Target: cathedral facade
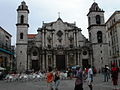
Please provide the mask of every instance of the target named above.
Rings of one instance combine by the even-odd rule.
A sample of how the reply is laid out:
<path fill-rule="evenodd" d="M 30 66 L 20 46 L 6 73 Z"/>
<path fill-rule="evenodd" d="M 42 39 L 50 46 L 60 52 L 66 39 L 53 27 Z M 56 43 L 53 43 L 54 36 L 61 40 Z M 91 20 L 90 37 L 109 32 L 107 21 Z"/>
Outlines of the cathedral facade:
<path fill-rule="evenodd" d="M 42 27 L 37 30 L 38 34 L 28 34 L 28 27 L 29 29 L 28 18 L 29 11 L 28 7 L 24 1 L 23 1 L 19 7 L 18 6 L 17 12 L 18 14 L 16 28 L 17 26 L 17 36 L 16 49 L 17 69 L 20 72 L 28 70 L 32 70 L 32 69 L 36 71 L 40 70 L 44 70 L 48 68 L 48 66 L 52 66 L 54 68 L 58 67 L 57 68 L 61 70 L 78 65 L 85 68 L 86 67 L 90 64 L 95 67 L 99 69 L 103 66 L 107 64 L 107 56 L 106 52 L 107 50 L 107 46 L 105 32 L 104 13 L 104 11 L 99 8 L 98 4 L 94 2 L 91 7 L 87 16 L 88 16 L 89 28 L 88 26 L 89 37 L 89 41 L 81 32 L 81 28 L 77 27 L 75 23 L 71 23 L 65 22 L 59 17 L 56 21 L 47 23 L 43 23 Z"/>

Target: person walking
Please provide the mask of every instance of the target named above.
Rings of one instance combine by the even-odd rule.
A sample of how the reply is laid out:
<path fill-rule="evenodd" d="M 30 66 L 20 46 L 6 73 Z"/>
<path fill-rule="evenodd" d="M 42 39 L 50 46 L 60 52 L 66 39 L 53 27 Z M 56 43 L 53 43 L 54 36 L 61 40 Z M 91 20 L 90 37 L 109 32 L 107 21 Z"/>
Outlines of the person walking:
<path fill-rule="evenodd" d="M 53 82 L 54 76 L 52 71 L 52 67 L 48 67 L 48 71 L 46 75 L 47 82 L 49 89 L 49 90 L 53 90 Z"/>
<path fill-rule="evenodd" d="M 76 74 L 75 78 L 76 76 L 75 86 L 74 90 L 83 90 L 83 73 L 81 68 L 79 67 L 78 66 L 76 70 Z"/>
<path fill-rule="evenodd" d="M 114 62 L 112 65 L 111 71 L 111 75 L 114 88 L 114 90 L 118 89 L 117 88 L 118 82 L 118 74 L 119 70 L 116 66 Z"/>
<path fill-rule="evenodd" d="M 103 71 L 104 75 L 104 82 L 108 82 L 109 77 L 108 76 L 109 72 L 108 71 L 107 65 L 105 65 L 104 72 Z"/>
<path fill-rule="evenodd" d="M 54 77 L 55 89 L 56 90 L 58 90 L 58 87 L 60 83 L 60 71 L 57 69 L 56 69 Z"/>
<path fill-rule="evenodd" d="M 88 85 L 90 89 L 91 90 L 93 90 L 92 81 L 93 83 L 93 71 L 90 64 L 89 66 L 88 64 L 88 76 L 87 77 Z"/>

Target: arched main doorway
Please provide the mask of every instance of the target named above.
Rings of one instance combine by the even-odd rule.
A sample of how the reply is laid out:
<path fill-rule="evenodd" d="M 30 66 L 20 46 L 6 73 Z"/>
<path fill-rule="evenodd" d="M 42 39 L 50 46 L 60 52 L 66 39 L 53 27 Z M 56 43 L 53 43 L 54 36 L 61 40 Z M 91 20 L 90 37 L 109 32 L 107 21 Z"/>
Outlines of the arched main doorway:
<path fill-rule="evenodd" d="M 83 68 L 87 68 L 89 63 L 88 64 L 88 59 L 84 59 L 83 58 L 82 63 Z"/>
<path fill-rule="evenodd" d="M 32 70 L 37 71 L 39 71 L 40 67 L 39 62 L 38 60 L 32 60 Z"/>
<path fill-rule="evenodd" d="M 38 48 L 33 48 L 31 52 L 31 69 L 35 71 L 39 71 L 40 69 L 40 61 Z"/>
<path fill-rule="evenodd" d="M 65 70 L 66 66 L 65 61 L 65 55 L 56 55 L 56 68 L 58 68 L 60 70 Z"/>

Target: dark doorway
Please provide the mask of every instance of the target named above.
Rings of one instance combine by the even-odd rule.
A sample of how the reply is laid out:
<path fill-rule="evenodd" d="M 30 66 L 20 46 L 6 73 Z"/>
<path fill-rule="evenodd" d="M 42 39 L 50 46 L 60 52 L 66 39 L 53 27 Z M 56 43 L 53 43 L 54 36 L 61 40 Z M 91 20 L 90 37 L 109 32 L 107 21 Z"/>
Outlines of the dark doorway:
<path fill-rule="evenodd" d="M 88 59 L 83 59 L 82 62 L 83 69 L 84 68 L 88 67 Z"/>
<path fill-rule="evenodd" d="M 56 67 L 60 70 L 65 70 L 66 66 L 65 65 L 65 55 L 56 55 Z"/>
<path fill-rule="evenodd" d="M 32 69 L 35 71 L 39 71 L 40 67 L 39 66 L 39 61 L 37 60 L 32 60 Z"/>

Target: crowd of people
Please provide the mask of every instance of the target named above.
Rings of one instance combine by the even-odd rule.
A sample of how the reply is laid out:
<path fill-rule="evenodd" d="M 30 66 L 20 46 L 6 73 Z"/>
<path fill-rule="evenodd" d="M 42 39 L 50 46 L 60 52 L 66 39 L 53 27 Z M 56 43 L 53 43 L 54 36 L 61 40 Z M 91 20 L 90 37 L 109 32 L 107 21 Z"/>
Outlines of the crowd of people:
<path fill-rule="evenodd" d="M 90 90 L 93 90 L 93 84 L 92 86 L 93 78 L 97 72 L 96 68 L 95 67 L 91 67 L 91 65 L 88 65 L 88 68 L 83 69 L 79 67 L 76 69 L 76 73 L 77 71 L 76 76 L 75 86 L 74 90 L 83 90 L 83 86 L 84 80 L 86 80 Z M 107 82 L 109 81 L 107 80 L 112 80 L 113 88 L 113 90 L 118 90 L 118 79 L 119 69 L 115 63 L 114 62 L 111 66 L 111 68 L 106 65 L 105 66 L 102 70 L 102 74 L 104 75 L 104 80 L 102 81 Z M 98 73 L 100 73 L 99 71 Z"/>
<path fill-rule="evenodd" d="M 91 67 L 91 65 L 88 65 L 88 67 L 84 68 L 77 66 L 77 67 L 73 69 L 74 68 L 68 68 L 67 70 L 61 71 L 57 68 L 53 69 L 52 67 L 48 67 L 48 70 L 47 70 L 43 72 L 42 71 L 36 72 L 31 72 L 27 73 L 29 72 L 21 73 L 10 73 L 6 74 L 2 72 L 1 74 L 0 72 L 0 78 L 2 78 L 2 79 L 10 82 L 17 81 L 24 81 L 37 80 L 41 81 L 39 80 L 46 80 L 47 86 L 49 89 L 50 90 L 58 90 L 60 84 L 60 80 L 65 79 L 73 79 L 74 77 L 75 81 L 74 90 L 81 90 L 85 89 L 83 87 L 84 82 L 87 82 L 87 84 L 89 88 L 89 90 L 93 90 L 93 84 L 92 86 L 93 81 L 93 77 L 98 73 L 100 73 L 99 71 L 97 72 L 97 69 L 95 67 Z M 118 77 L 119 69 L 115 63 L 114 62 L 111 66 L 111 68 L 106 65 L 105 66 L 102 70 L 102 73 L 104 77 L 103 80 L 104 82 L 108 82 L 110 78 L 112 80 L 114 89 L 116 90 L 117 89 L 118 81 Z"/>
<path fill-rule="evenodd" d="M 70 79 L 75 78 L 75 85 L 74 90 L 81 90 L 85 89 L 83 87 L 84 82 L 87 82 L 87 84 L 89 88 L 89 90 L 93 90 L 93 84 L 92 86 L 93 81 L 93 77 L 96 76 L 97 73 L 100 73 L 99 71 L 97 72 L 97 69 L 95 67 L 91 67 L 91 65 L 87 65 L 89 66 L 85 68 L 84 69 L 80 67 L 76 67 L 76 69 L 69 69 L 65 72 L 67 72 L 67 79 Z M 118 81 L 118 77 L 119 69 L 115 63 L 114 62 L 111 66 L 111 68 L 106 65 L 105 66 L 102 70 L 102 73 L 104 77 L 103 80 L 104 82 L 108 82 L 110 78 L 112 80 L 113 84 L 113 89 L 116 90 L 117 90 Z M 54 86 L 55 86 L 55 90 L 58 90 L 58 87 L 60 83 L 60 71 L 56 70 L 55 72 L 52 72 L 52 68 L 51 70 L 50 68 L 49 73 L 53 73 L 51 74 L 52 79 L 51 77 L 51 82 L 48 82 L 50 90 L 54 90 L 53 87 Z"/>
<path fill-rule="evenodd" d="M 76 78 L 75 83 L 75 85 L 74 90 L 83 90 L 83 84 L 84 80 L 86 80 L 90 89 L 91 90 L 92 90 L 93 75 L 94 73 L 93 72 L 93 68 L 92 70 L 91 65 L 90 65 L 85 69 L 83 69 L 79 67 L 76 67 L 76 69 L 70 69 L 70 68 L 66 71 L 67 75 L 67 79 L 69 79 Z M 48 71 L 46 74 L 46 77 L 48 85 L 49 90 L 54 90 L 55 87 L 55 90 L 58 90 L 58 85 L 59 87 L 61 76 L 61 72 L 56 68 L 54 71 L 51 66 L 50 68 L 49 66 Z"/>

